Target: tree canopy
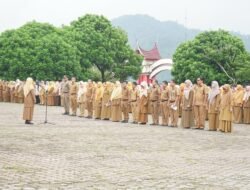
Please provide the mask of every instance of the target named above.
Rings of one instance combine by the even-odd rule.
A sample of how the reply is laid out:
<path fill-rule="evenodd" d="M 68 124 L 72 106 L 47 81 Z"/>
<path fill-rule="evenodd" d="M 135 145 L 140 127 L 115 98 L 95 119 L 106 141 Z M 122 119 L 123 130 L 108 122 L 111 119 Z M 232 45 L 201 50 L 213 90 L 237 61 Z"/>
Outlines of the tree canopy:
<path fill-rule="evenodd" d="M 46 23 L 30 22 L 15 30 L 4 31 L 0 36 L 0 77 L 9 80 L 14 80 L 17 78 L 24 79 L 30 76 L 39 80 L 58 80 L 65 74 L 71 76 L 75 76 L 79 79 L 85 79 L 94 77 L 95 79 L 104 81 L 111 78 L 120 79 L 125 79 L 129 76 L 137 77 L 140 72 L 141 57 L 136 54 L 129 46 L 127 36 L 123 30 L 112 26 L 109 20 L 102 16 L 92 15 L 86 15 L 73 22 L 69 26 L 65 26 L 61 28 L 57 28 L 52 25 Z M 96 71 L 100 72 L 99 76 Z"/>
<path fill-rule="evenodd" d="M 88 67 L 92 66 L 96 67 L 99 71 L 101 76 L 101 80 L 104 81 L 112 75 L 116 78 L 122 79 L 122 80 L 127 78 L 127 76 L 132 76 L 136 78 L 140 72 L 141 57 L 134 52 L 129 46 L 127 36 L 125 32 L 118 28 L 113 27 L 110 21 L 103 16 L 89 15 L 85 15 L 77 20 L 72 22 L 70 26 L 66 29 L 69 31 L 71 42 L 78 48 L 80 55 L 80 62 L 83 67 Z"/>
<path fill-rule="evenodd" d="M 237 37 L 232 35 L 226 31 L 221 30 L 217 31 L 211 31 L 202 33 L 198 35 L 195 39 L 181 44 L 177 49 L 173 57 L 174 63 L 172 73 L 174 77 L 179 83 L 185 81 L 185 79 L 189 79 L 193 81 L 198 77 L 203 77 L 207 83 L 209 83 L 214 80 L 217 80 L 220 84 L 227 83 L 235 84 L 238 82 L 245 82 L 247 79 L 242 75 L 250 65 L 249 58 L 249 54 L 246 50 L 242 41 L 242 40 Z"/>
<path fill-rule="evenodd" d="M 30 22 L 18 29 L 4 32 L 0 37 L 0 76 L 2 76 L 6 79 L 12 80 L 19 78 L 23 80 L 29 76 L 42 80 L 57 80 L 61 78 L 63 73 L 80 77 L 81 73 L 81 68 L 76 53 L 77 50 L 65 41 L 58 33 L 57 29 L 51 25 L 47 24 L 43 24 L 35 22 Z"/>

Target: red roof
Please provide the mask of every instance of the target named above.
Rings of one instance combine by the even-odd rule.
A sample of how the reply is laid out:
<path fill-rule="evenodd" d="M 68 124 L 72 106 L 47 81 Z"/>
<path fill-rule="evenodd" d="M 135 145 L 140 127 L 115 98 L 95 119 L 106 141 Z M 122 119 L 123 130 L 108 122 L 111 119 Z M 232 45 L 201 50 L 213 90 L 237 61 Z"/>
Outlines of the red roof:
<path fill-rule="evenodd" d="M 142 49 L 138 44 L 138 50 L 137 50 L 139 53 L 140 54 L 144 57 L 145 60 L 151 60 L 156 61 L 161 59 L 161 58 L 157 45 L 155 44 L 153 48 L 154 49 L 148 50 L 146 50 Z"/>

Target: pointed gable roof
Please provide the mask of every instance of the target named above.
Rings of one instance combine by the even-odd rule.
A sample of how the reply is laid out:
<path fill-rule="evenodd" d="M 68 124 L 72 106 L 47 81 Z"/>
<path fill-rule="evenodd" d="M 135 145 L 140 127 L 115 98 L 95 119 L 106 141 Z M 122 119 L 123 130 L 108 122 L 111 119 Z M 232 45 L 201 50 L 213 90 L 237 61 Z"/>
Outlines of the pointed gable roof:
<path fill-rule="evenodd" d="M 140 47 L 138 43 L 137 52 L 143 56 L 145 60 L 154 61 L 160 60 L 161 58 L 158 48 L 156 42 L 154 46 L 151 50 L 145 50 Z"/>

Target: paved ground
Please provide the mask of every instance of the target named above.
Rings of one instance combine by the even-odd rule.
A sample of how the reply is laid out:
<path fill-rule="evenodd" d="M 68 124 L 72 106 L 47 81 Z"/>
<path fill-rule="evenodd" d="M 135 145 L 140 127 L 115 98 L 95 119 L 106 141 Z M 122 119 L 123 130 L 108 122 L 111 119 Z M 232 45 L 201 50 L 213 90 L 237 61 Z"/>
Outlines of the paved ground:
<path fill-rule="evenodd" d="M 44 107 L 36 106 L 35 111 L 35 126 L 25 126 L 21 120 L 22 106 L 17 104 L 0 103 L 0 189 L 20 189 L 27 190 L 38 189 L 42 190 L 49 189 L 122 189 L 231 189 L 250 189 L 250 126 L 244 125 L 235 125 L 233 134 L 225 134 L 214 132 L 190 130 L 178 128 L 140 126 L 138 125 L 114 123 L 106 121 L 96 121 L 61 115 L 62 109 L 58 107 L 49 107 L 49 120 L 57 125 L 38 125 L 43 119 Z"/>

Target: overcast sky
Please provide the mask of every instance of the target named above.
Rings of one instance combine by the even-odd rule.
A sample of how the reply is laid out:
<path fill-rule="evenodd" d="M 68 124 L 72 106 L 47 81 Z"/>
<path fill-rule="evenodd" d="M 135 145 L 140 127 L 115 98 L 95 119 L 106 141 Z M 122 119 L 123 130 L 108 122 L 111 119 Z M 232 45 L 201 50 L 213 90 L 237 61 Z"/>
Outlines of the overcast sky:
<path fill-rule="evenodd" d="M 124 15 L 131 14 L 146 14 L 152 16 L 161 21 L 173 20 L 186 25 L 190 28 L 205 29 L 216 29 L 221 28 L 245 34 L 250 34 L 250 0 L 0 0 L 0 32 L 5 30 L 19 27 L 28 21 L 34 20 L 42 22 L 48 22 L 58 26 L 64 24 L 68 24 L 73 20 L 87 13 L 101 14 L 111 19 Z"/>

